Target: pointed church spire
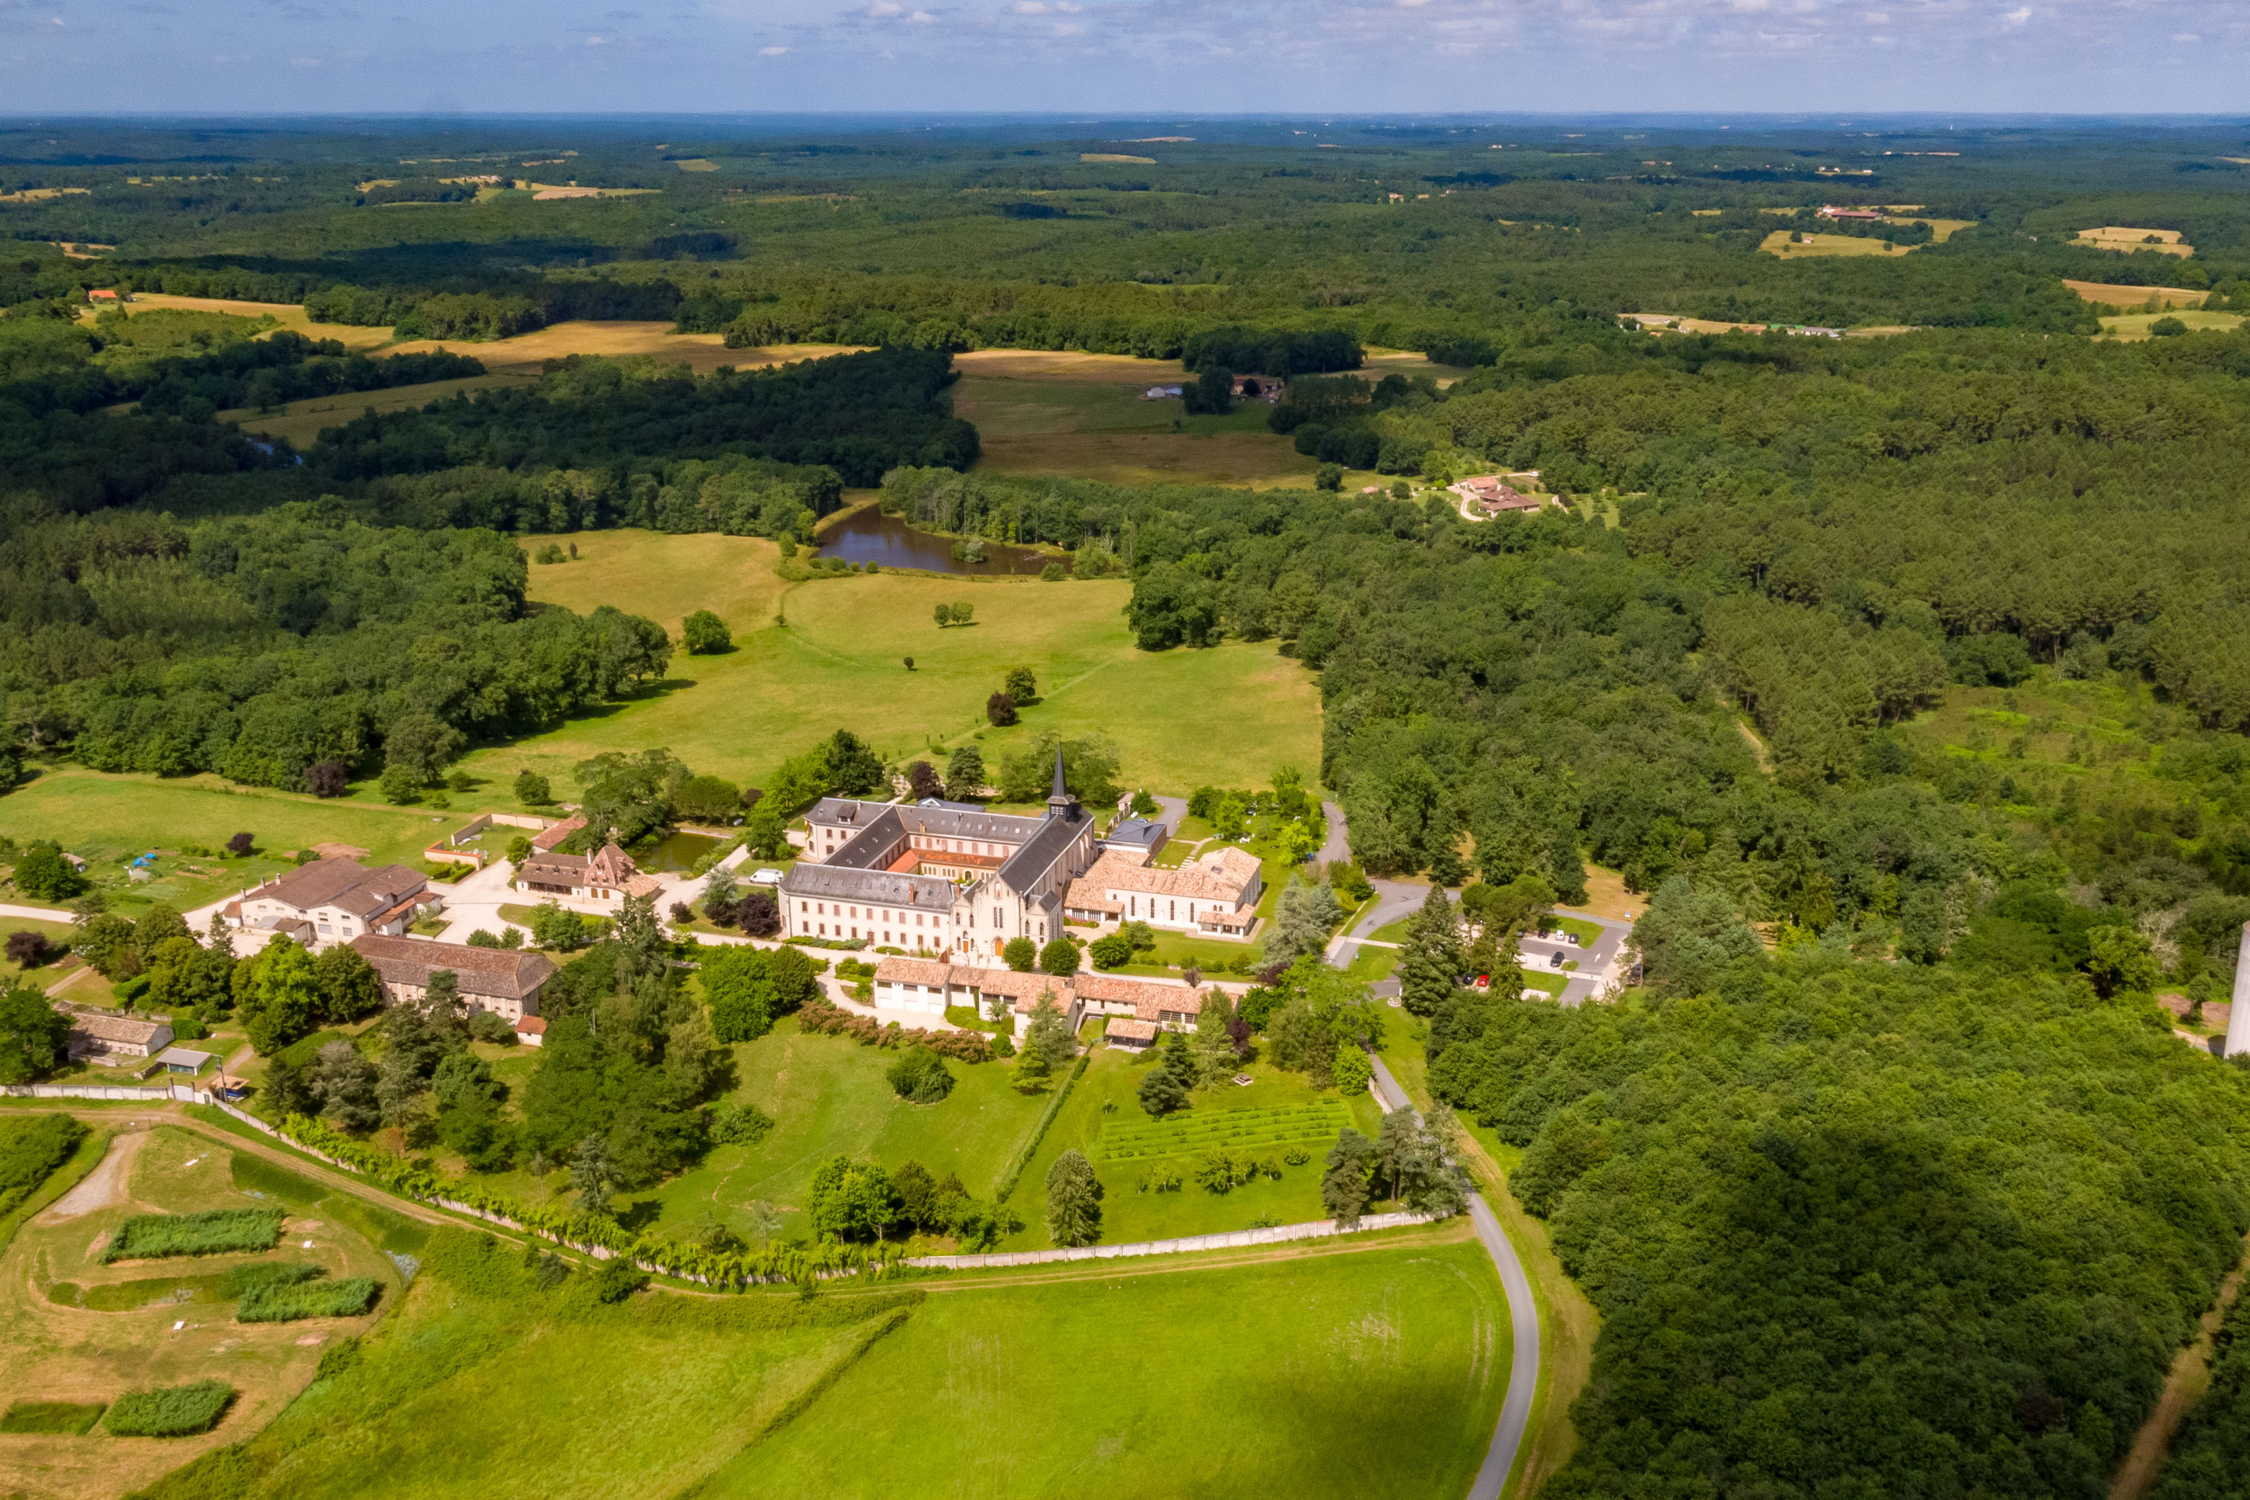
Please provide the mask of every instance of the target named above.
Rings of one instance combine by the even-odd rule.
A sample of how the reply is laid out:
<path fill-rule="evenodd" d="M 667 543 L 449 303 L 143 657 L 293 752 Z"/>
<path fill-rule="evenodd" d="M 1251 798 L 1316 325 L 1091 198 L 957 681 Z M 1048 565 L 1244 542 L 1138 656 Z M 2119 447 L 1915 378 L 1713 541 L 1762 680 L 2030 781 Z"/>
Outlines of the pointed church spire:
<path fill-rule="evenodd" d="M 1063 754 L 1059 743 L 1056 750 L 1051 792 L 1048 802 L 1048 817 L 1075 818 L 1078 812 L 1078 804 L 1066 787 Z"/>

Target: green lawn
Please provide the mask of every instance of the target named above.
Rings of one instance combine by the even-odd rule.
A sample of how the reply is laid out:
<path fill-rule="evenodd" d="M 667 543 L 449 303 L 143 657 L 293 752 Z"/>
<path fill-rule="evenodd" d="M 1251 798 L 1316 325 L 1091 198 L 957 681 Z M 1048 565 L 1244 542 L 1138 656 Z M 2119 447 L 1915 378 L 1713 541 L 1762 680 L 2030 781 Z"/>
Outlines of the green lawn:
<path fill-rule="evenodd" d="M 1567 987 L 1568 971 L 1528 967 L 1521 969 L 1524 982 L 1523 988 L 1543 991 L 1551 996 L 1559 997 Z"/>
<path fill-rule="evenodd" d="M 1488 1262 L 1471 1242 L 1436 1240 L 1227 1268 L 1146 1263 L 1037 1286 L 945 1279 L 923 1289 L 831 1288 L 806 1303 L 786 1293 L 719 1299 L 648 1293 L 611 1308 L 593 1303 L 577 1275 L 551 1291 L 533 1288 L 512 1246 L 479 1256 L 463 1233 L 436 1242 L 424 1273 L 344 1374 L 317 1384 L 235 1454 L 157 1484 L 156 1500 L 342 1500 L 367 1494 L 370 1474 L 397 1500 L 606 1500 L 639 1495 L 704 1497 L 1105 1494 L 1207 1496 L 1285 1493 L 1311 1500 L 1459 1494 L 1479 1460 L 1504 1391 L 1510 1345 L 1504 1299 Z M 1159 1390 L 1196 1422 L 1158 1420 L 1145 1393 Z"/>
<path fill-rule="evenodd" d="M 768 1036 L 733 1048 L 739 1085 L 729 1097 L 753 1104 L 776 1120 L 775 1128 L 755 1145 L 719 1145 L 688 1171 L 644 1193 L 623 1194 L 624 1204 L 650 1199 L 658 1209 L 654 1233 L 684 1234 L 708 1214 L 745 1234 L 753 1227 L 748 1205 L 765 1202 L 781 1212 L 781 1236 L 803 1235 L 805 1198 L 814 1169 L 837 1153 L 869 1158 L 891 1169 L 917 1159 L 939 1179 L 956 1172 L 972 1195 L 988 1197 L 1007 1161 L 1036 1123 L 1048 1096 L 1020 1094 L 1012 1085 L 1012 1064 L 1002 1061 L 971 1065 L 948 1061 L 957 1083 L 946 1100 L 931 1106 L 909 1104 L 896 1096 L 883 1075 L 899 1053 L 801 1031 L 794 1020 L 785 1020 Z M 481 1180 L 527 1201 L 541 1201 L 568 1189 L 564 1173 L 538 1178 L 520 1170 Z M 496 1073 L 518 1086 L 536 1063 L 536 1054 L 520 1050 L 498 1063 Z"/>
<path fill-rule="evenodd" d="M 1154 1056 L 1137 1056 L 1104 1046 L 1097 1051 L 1049 1130 L 1009 1204 L 1027 1226 L 1002 1244 L 1007 1249 L 1045 1248 L 1049 1242 L 1042 1220 L 1045 1177 L 1055 1158 L 1067 1149 L 1079 1149 L 1093 1162 L 1105 1189 L 1103 1241 L 1122 1243 L 1242 1229 L 1262 1218 L 1281 1223 L 1310 1221 L 1325 1216 L 1319 1195 L 1320 1162 L 1333 1138 L 1304 1142 L 1313 1160 L 1284 1170 L 1278 1181 L 1261 1178 L 1224 1195 L 1214 1195 L 1193 1184 L 1192 1173 L 1202 1145 L 1176 1156 L 1113 1161 L 1102 1153 L 1105 1130 L 1149 1123 L 1135 1092 Z M 1345 1110 L 1356 1127 L 1370 1134 L 1379 1126 L 1379 1111 L 1365 1094 L 1342 1100 L 1333 1090 L 1314 1089 L 1301 1077 L 1255 1062 L 1246 1070 L 1256 1081 L 1246 1088 L 1223 1083 L 1196 1091 L 1191 1111 L 1200 1130 L 1210 1117 L 1232 1109 L 1261 1110 L 1321 1103 Z M 1145 1173 L 1158 1166 L 1177 1169 L 1188 1182 L 1177 1192 L 1161 1193 L 1136 1190 Z M 1246 1154 L 1280 1156 L 1284 1146 L 1259 1147 Z"/>
<path fill-rule="evenodd" d="M 52 838 L 89 861 L 89 874 L 127 914 L 160 900 L 185 910 L 226 897 L 292 867 L 282 854 L 322 841 L 368 849 L 370 860 L 415 864 L 420 849 L 466 815 L 391 808 L 379 803 L 320 800 L 300 795 L 232 785 L 214 776 L 173 779 L 99 773 L 70 765 L 49 769 L 0 799 L 0 833 L 17 839 Z M 186 845 L 217 851 L 236 832 L 253 833 L 257 852 L 245 859 L 180 853 Z M 145 883 L 128 882 L 123 862 L 149 850 L 159 851 L 158 877 Z M 23 900 L 6 891 L 0 899 Z"/>
<path fill-rule="evenodd" d="M 67 946 L 75 937 L 75 930 L 70 924 L 11 917 L 0 919 L 0 945 L 4 945 L 7 935 L 19 931 L 39 932 L 55 945 Z M 62 976 L 58 963 L 53 961 L 35 970 L 27 971 L 0 955 L 0 987 L 7 987 L 20 979 L 43 988 Z"/>
<path fill-rule="evenodd" d="M 1600 938 L 1602 930 L 1598 924 L 1583 919 L 1564 916 L 1549 916 L 1548 923 L 1550 929 L 1558 928 L 1574 937 L 1582 947 L 1590 947 Z"/>
<path fill-rule="evenodd" d="M 581 535 L 582 560 L 533 568 L 533 596 L 580 609 L 604 602 L 671 622 L 691 608 L 711 606 L 731 625 L 736 649 L 720 656 L 675 657 L 667 683 L 642 697 L 533 739 L 472 753 L 465 767 L 498 785 L 526 766 L 551 775 L 559 796 L 571 794 L 570 767 L 599 751 L 666 745 L 694 768 L 757 785 L 783 760 L 840 727 L 853 728 L 888 758 L 906 758 L 974 738 L 992 761 L 1046 729 L 1107 736 L 1117 744 L 1127 781 L 1170 788 L 1243 779 L 1242 766 L 1318 765 L 1319 705 L 1312 675 L 1265 644 L 1231 643 L 1207 650 L 1143 653 L 1134 648 L 1122 613 L 1131 588 L 1124 580 L 1072 582 L 853 574 L 789 585 L 772 575 L 772 544 L 736 538 L 697 538 L 707 562 L 654 567 L 642 553 L 671 558 L 678 539 L 628 531 Z M 986 726 L 982 706 L 1009 666 L 1032 666 L 1044 696 L 1013 729 Z M 931 621 L 934 604 L 964 599 L 976 605 L 976 624 L 939 630 Z"/>
<path fill-rule="evenodd" d="M 1174 1272 L 1144 1261 L 1132 1273 L 1055 1284 L 936 1290 L 901 1330 L 874 1347 L 799 1422 L 721 1467 L 698 1493 L 721 1500 L 851 1495 L 1313 1497 L 1434 1497 L 1465 1493 L 1505 1388 L 1510 1346 L 1506 1309 L 1490 1264 L 1472 1243 L 1454 1243 L 1287 1260 L 1230 1269 Z"/>

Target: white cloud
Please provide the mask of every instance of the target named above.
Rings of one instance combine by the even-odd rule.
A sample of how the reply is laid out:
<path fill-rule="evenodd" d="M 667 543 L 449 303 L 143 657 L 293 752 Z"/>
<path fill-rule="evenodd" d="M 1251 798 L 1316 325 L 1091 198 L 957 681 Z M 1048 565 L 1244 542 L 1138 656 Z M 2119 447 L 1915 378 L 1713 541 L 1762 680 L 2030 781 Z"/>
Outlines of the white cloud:
<path fill-rule="evenodd" d="M 1045 0 L 1017 0 L 1012 7 L 1013 13 L 1018 15 L 1033 16 L 1047 14 L 1050 8 Z"/>
<path fill-rule="evenodd" d="M 2001 18 L 2004 24 L 2011 28 L 2020 28 L 2030 20 L 2034 13 L 2033 8 L 2027 4 L 2004 13 Z"/>
<path fill-rule="evenodd" d="M 924 25 L 931 25 L 936 23 L 936 17 L 928 11 L 919 9 L 914 11 L 906 17 L 909 24 Z"/>
<path fill-rule="evenodd" d="M 766 57 L 778 57 L 788 54 L 791 49 L 784 45 L 769 45 L 760 49 L 758 55 Z"/>

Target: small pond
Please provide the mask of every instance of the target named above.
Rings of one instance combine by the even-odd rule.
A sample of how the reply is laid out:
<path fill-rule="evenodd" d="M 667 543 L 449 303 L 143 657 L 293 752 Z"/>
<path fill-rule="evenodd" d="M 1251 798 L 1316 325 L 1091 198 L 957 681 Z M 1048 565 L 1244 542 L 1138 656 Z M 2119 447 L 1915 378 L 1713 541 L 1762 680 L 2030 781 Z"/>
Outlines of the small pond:
<path fill-rule="evenodd" d="M 672 873 L 692 871 L 697 862 L 717 848 L 721 841 L 706 835 L 682 832 L 674 832 L 663 839 L 637 847 L 628 852 L 643 871 Z"/>
<path fill-rule="evenodd" d="M 858 564 L 873 562 L 887 569 L 914 569 L 945 573 L 980 575 L 1037 575 L 1051 562 L 1068 560 L 1029 549 L 986 542 L 982 562 L 966 562 L 954 556 L 955 539 L 919 530 L 871 505 L 850 514 L 819 534 L 820 555 Z"/>

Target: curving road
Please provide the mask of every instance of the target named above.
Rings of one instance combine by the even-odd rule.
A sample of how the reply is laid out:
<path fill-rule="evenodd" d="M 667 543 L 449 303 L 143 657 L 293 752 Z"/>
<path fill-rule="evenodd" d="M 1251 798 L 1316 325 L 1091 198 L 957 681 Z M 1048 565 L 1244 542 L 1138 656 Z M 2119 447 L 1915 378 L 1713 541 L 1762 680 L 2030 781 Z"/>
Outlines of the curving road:
<path fill-rule="evenodd" d="M 1523 1445 L 1538 1384 L 1542 1332 L 1528 1274 L 1499 1220 L 1472 1183 L 1469 1190 L 1468 1211 L 1476 1236 L 1494 1263 L 1505 1291 L 1512 1328 L 1512 1357 L 1506 1393 L 1493 1436 L 1469 1492 L 1470 1500 L 1500 1500 Z M 1375 881 L 1378 899 L 1354 926 L 1369 931 L 1420 908 L 1428 889 L 1393 881 Z M 1370 1052 L 1374 1091 L 1385 1112 L 1414 1109 L 1411 1101 L 1380 1056 Z M 1341 809 L 1327 801 L 1328 836 L 1320 857 L 1329 861 L 1348 857 L 1348 834 Z M 1359 940 L 1341 936 L 1332 942 L 1323 957 L 1331 966 L 1346 967 L 1356 955 Z M 1612 955 L 1621 935 L 1605 930 L 1604 943 Z"/>
<path fill-rule="evenodd" d="M 1527 1272 L 1496 1216 L 1472 1185 L 1467 1207 L 1474 1231 L 1498 1270 L 1507 1301 L 1512 1328 L 1512 1356 L 1508 1382 L 1501 1412 L 1484 1459 L 1472 1483 L 1469 1500 L 1500 1500 L 1527 1432 L 1538 1379 L 1541 1352 L 1538 1314 Z M 1375 1093 L 1386 1111 L 1412 1110 L 1412 1103 L 1380 1057 L 1370 1053 Z"/>

